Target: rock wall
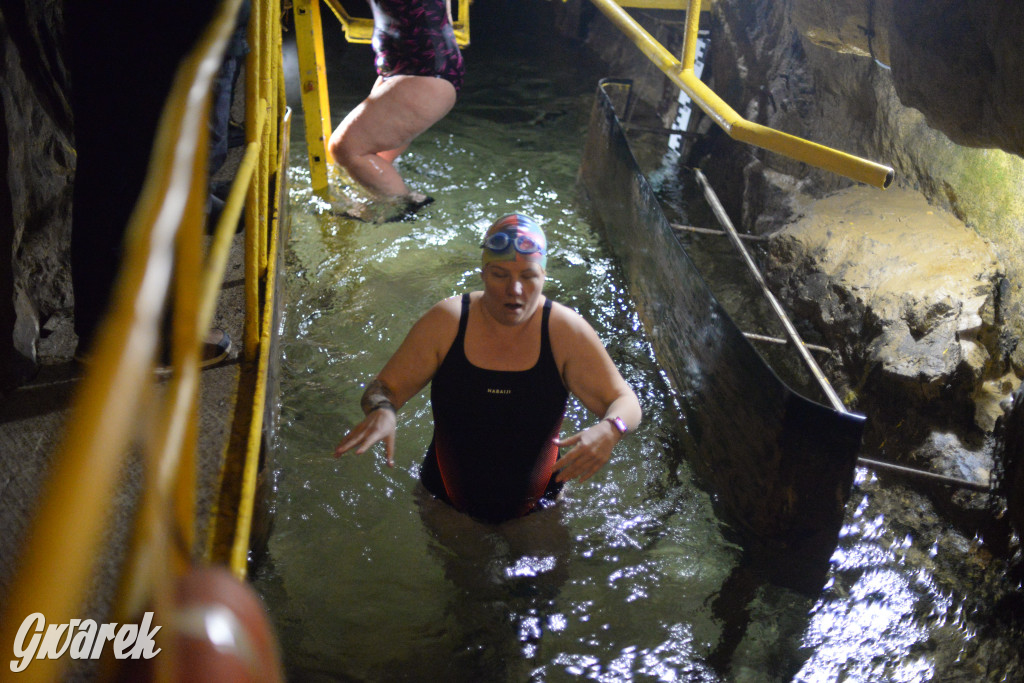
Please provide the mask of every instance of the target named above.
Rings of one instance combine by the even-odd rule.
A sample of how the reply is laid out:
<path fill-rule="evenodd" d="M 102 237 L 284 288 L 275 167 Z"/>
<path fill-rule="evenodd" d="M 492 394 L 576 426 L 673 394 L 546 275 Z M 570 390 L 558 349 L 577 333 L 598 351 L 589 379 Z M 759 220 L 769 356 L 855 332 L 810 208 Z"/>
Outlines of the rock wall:
<path fill-rule="evenodd" d="M 7 315 L 0 311 L 0 393 L 32 372 L 36 363 L 37 344 L 44 325 L 52 314 L 71 305 L 71 293 L 68 254 L 74 153 L 71 138 L 71 116 L 66 97 L 67 75 L 60 57 L 62 1 L 56 0 L 37 2 L 2 0 L 0 4 L 0 122 L 5 143 L 0 147 L 0 218 L 0 252 L 6 255 L 0 267 L 0 292 Z"/>
<path fill-rule="evenodd" d="M 810 42 L 839 52 L 870 57 L 892 67 L 895 86 L 902 102 L 923 112 L 929 124 L 958 144 L 975 147 L 997 147 L 1021 157 L 1024 153 L 1024 127 L 1019 124 L 1024 107 L 1024 90 L 1017 85 L 1024 61 L 1019 39 L 1024 29 L 1024 4 L 999 0 L 835 0 L 826 4 L 815 0 L 795 0 L 791 12 L 800 31 Z"/>
<path fill-rule="evenodd" d="M 1005 300 L 1007 322 L 1016 338 L 1021 336 L 1024 260 L 1024 161 L 1024 90 L 1019 84 L 1024 62 L 1024 52 L 1018 36 L 1024 35 L 1024 4 L 987 0 L 845 0 L 833 3 L 793 0 L 791 9 L 795 27 L 810 45 L 806 52 L 829 60 L 838 68 L 845 62 L 871 56 L 880 64 L 892 65 L 888 74 L 899 107 L 887 106 L 883 116 L 876 117 L 885 136 L 880 139 L 879 154 L 888 151 L 907 185 L 920 190 L 932 203 L 944 207 L 994 243 L 1007 272 Z M 1016 369 L 1020 375 L 1024 349 L 1011 351 Z"/>
<path fill-rule="evenodd" d="M 993 465 L 988 450 L 993 427 L 1024 372 L 1024 289 L 1024 205 L 1018 189 L 1024 185 L 1024 159 L 1001 150 L 970 148 L 956 143 L 929 123 L 937 119 L 902 102 L 896 66 L 887 69 L 878 54 L 904 54 L 897 22 L 875 22 L 892 30 L 871 32 L 871 46 L 842 39 L 871 25 L 863 15 L 852 18 L 839 3 L 719 1 L 715 4 L 722 38 L 713 41 L 712 69 L 717 92 L 751 120 L 894 166 L 899 187 L 886 192 L 864 188 L 759 150 L 740 152 L 723 134 L 707 140 L 704 160 L 720 187 L 734 186 L 732 210 L 748 231 L 775 234 L 766 264 L 768 279 L 795 315 L 842 354 L 841 382 L 850 382 L 849 396 L 877 429 L 866 438 L 867 447 L 962 478 L 986 480 Z M 833 13 L 832 23 L 808 21 L 808 9 Z M 831 24 L 830 40 L 810 27 Z M 944 78 L 941 70 L 928 74 L 918 70 L 918 78 Z"/>
<path fill-rule="evenodd" d="M 892 431 L 897 423 L 904 442 L 921 442 L 937 421 L 965 435 L 976 429 L 991 433 L 1002 410 L 1000 404 L 1020 382 L 1007 367 L 999 340 L 1001 269 L 991 244 L 944 211 L 935 210 L 918 193 L 895 188 L 879 202 L 876 189 L 856 185 L 810 203 L 805 214 L 772 235 L 766 261 L 773 291 L 785 301 L 794 317 L 813 328 L 842 359 L 846 377 L 841 379 L 847 404 L 882 415 L 885 434 L 878 438 L 894 442 Z"/>

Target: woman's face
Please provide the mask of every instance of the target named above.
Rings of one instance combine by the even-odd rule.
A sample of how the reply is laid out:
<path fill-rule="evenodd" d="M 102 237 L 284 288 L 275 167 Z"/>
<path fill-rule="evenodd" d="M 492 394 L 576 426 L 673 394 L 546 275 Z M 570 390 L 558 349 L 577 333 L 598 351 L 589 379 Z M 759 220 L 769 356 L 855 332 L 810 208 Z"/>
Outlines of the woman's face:
<path fill-rule="evenodd" d="M 546 275 L 546 271 L 535 262 L 518 259 L 514 261 L 491 262 L 483 267 L 482 274 L 484 285 L 483 305 L 493 318 L 501 324 L 512 325 L 521 324 L 529 320 L 538 307 Z"/>

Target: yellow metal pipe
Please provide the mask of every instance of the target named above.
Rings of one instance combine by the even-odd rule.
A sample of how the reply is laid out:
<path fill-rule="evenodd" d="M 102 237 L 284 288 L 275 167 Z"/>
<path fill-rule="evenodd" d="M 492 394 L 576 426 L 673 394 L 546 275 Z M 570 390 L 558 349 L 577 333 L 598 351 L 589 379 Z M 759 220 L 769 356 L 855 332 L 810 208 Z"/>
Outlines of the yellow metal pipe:
<path fill-rule="evenodd" d="M 295 24 L 300 86 L 306 142 L 308 152 L 312 188 L 315 193 L 326 189 L 328 184 L 327 165 L 330 161 L 326 148 L 331 132 L 331 121 L 326 77 L 320 6 L 320 0 L 295 0 Z"/>
<path fill-rule="evenodd" d="M 261 276 L 265 275 L 267 260 L 267 242 L 269 218 L 268 214 L 269 196 L 269 180 L 272 172 L 271 159 L 271 126 L 263 126 L 260 170 L 258 177 L 260 187 L 260 199 L 259 208 L 261 212 L 260 231 L 260 268 Z M 272 110 L 271 106 L 276 90 L 271 76 L 273 65 L 272 55 L 268 52 L 260 62 L 260 95 L 261 111 L 269 117 Z M 261 45 L 271 45 L 270 36 L 275 16 L 266 7 L 261 14 Z"/>
<path fill-rule="evenodd" d="M 268 267 L 259 359 L 249 432 L 246 442 L 246 448 L 238 510 L 236 516 L 235 532 L 230 551 L 229 567 L 239 579 L 244 580 L 247 576 L 249 543 L 252 527 L 264 413 L 269 372 L 270 337 L 274 332 L 273 328 L 274 312 L 276 306 L 275 291 L 271 285 L 277 278 L 277 256 L 280 245 L 280 203 L 285 200 L 283 183 L 286 175 L 287 154 L 281 154 L 276 171 L 276 179 L 270 236 Z M 286 150 L 290 126 L 290 110 L 282 119 L 280 135 Z"/>
<path fill-rule="evenodd" d="M 277 116 L 278 120 L 283 119 L 286 114 L 288 108 L 286 92 L 286 80 L 283 62 L 282 40 L 280 36 L 277 37 L 278 46 L 277 48 L 278 68 L 278 107 Z M 279 130 L 279 138 L 283 147 L 288 147 L 288 141 L 282 137 L 283 133 Z M 282 150 L 278 149 L 278 153 L 281 154 Z"/>
<path fill-rule="evenodd" d="M 235 230 L 243 208 L 246 194 L 258 161 L 259 143 L 253 142 L 248 144 L 240 164 L 215 230 L 215 235 L 208 257 L 202 285 L 201 306 L 199 313 L 200 329 L 204 329 L 211 324 L 231 247 L 235 234 Z M 261 112 L 258 125 L 264 125 L 265 113 Z"/>
<path fill-rule="evenodd" d="M 694 67 L 700 20 L 700 13 L 698 10 L 700 6 L 700 1 L 696 3 L 697 7 L 694 7 L 691 0 L 685 0 L 690 6 L 687 10 L 686 21 L 682 54 L 682 68 L 688 70 L 692 71 Z"/>
<path fill-rule="evenodd" d="M 689 0 L 617 0 L 620 6 L 639 9 L 683 10 L 687 9 Z M 708 9 L 702 9 L 701 11 L 706 12 L 711 11 Z"/>
<path fill-rule="evenodd" d="M 263 268 L 263 230 L 264 212 L 262 206 L 265 199 L 261 176 L 262 174 L 266 140 L 266 129 L 259 129 L 258 138 L 260 146 L 259 164 L 254 182 L 256 191 L 255 196 L 256 224 L 254 225 L 257 269 L 257 276 L 262 278 Z M 258 117 L 266 109 L 264 90 L 264 76 L 266 57 L 262 50 L 256 63 L 256 77 L 254 82 L 256 91 L 257 108 L 256 113 Z M 256 2 L 260 7 L 260 11 L 256 16 L 255 27 L 258 44 L 262 44 L 265 29 L 264 2 Z"/>
<path fill-rule="evenodd" d="M 268 40 L 271 46 L 271 57 L 267 92 L 270 103 L 268 114 L 270 121 L 280 121 L 281 115 L 279 98 L 281 90 L 282 79 L 282 31 L 279 25 L 275 31 L 275 26 L 271 24 Z M 278 125 L 272 125 L 269 145 L 270 157 L 269 166 L 272 170 L 278 167 L 278 158 L 280 142 L 279 138 L 280 130 Z"/>
<path fill-rule="evenodd" d="M 269 194 L 268 185 L 270 172 L 268 147 L 270 136 L 268 126 L 263 126 L 260 135 L 260 152 L 258 158 L 258 169 L 255 181 L 258 191 L 257 195 L 258 199 L 257 212 L 258 210 L 257 253 L 258 263 L 257 274 L 260 279 L 265 278 L 267 258 L 268 211 L 267 207 Z M 261 97 L 259 104 L 261 116 L 266 117 L 269 112 L 269 106 L 261 88 Z"/>
<path fill-rule="evenodd" d="M 892 183 L 894 176 L 892 168 L 745 120 L 693 74 L 693 63 L 697 34 L 697 17 L 700 7 L 700 0 L 691 0 L 683 53 L 688 69 L 612 0 L 591 0 L 647 57 L 681 89 L 731 137 L 739 141 L 763 148 L 870 185 L 884 189 Z"/>
<path fill-rule="evenodd" d="M 258 183 L 249 184 L 246 211 L 244 242 L 245 324 L 243 335 L 243 358 L 248 362 L 256 358 L 258 340 L 258 318 L 259 314 L 258 291 L 259 280 L 258 265 L 259 234 Z M 249 52 L 246 59 L 245 128 L 247 145 L 262 140 L 262 131 L 257 128 L 258 113 L 260 109 L 259 88 L 259 72 L 260 50 L 256 49 Z M 259 45 L 259 31 L 262 2 L 252 3 L 247 36 L 250 45 Z"/>
<path fill-rule="evenodd" d="M 374 20 L 369 17 L 355 17 L 349 14 L 340 0 L 324 0 L 342 26 L 347 42 L 361 44 L 371 43 L 374 29 Z M 466 47 L 470 41 L 469 16 L 469 7 L 472 0 L 458 0 L 458 19 L 452 22 L 453 30 L 457 43 L 461 47 Z M 678 2 L 681 0 L 653 0 L 657 2 Z M 297 0 L 297 6 L 302 0 Z"/>
<path fill-rule="evenodd" d="M 255 359 L 258 341 L 258 294 L 259 290 L 258 263 L 258 235 L 256 231 L 257 220 L 255 216 L 255 208 L 256 192 L 255 183 L 251 183 L 247 188 L 246 219 L 244 238 L 244 258 L 245 324 L 243 332 L 243 357 L 246 362 L 250 362 Z M 253 141 L 248 144 L 259 144 Z"/>
<path fill-rule="evenodd" d="M 157 512 L 167 515 L 173 510 L 173 519 L 164 518 L 156 520 L 163 525 L 162 534 L 177 541 L 177 545 L 162 552 L 172 564 L 169 568 L 179 577 L 186 571 L 190 563 L 195 537 L 195 514 L 198 450 L 198 412 L 196 408 L 199 397 L 199 340 L 195 341 L 194 348 L 176 369 L 169 390 L 169 398 L 164 402 L 161 420 L 154 438 L 156 444 L 150 457 L 153 461 L 150 468 L 157 476 L 147 484 L 156 488 L 156 502 L 162 506 Z M 170 505 L 172 492 L 174 506 Z"/>
<path fill-rule="evenodd" d="M 255 500 L 255 493 L 262 433 L 264 409 L 266 398 L 267 368 L 269 359 L 273 298 L 272 291 L 268 288 L 264 308 L 265 317 L 261 332 L 255 391 L 248 438 L 246 442 L 239 508 L 235 522 L 235 532 L 230 554 L 229 566 L 238 578 L 244 580 L 247 573 L 247 563 Z M 276 229 L 270 252 L 276 256 L 277 247 Z M 272 264 L 271 269 L 277 270 Z"/>
<path fill-rule="evenodd" d="M 169 569 L 173 577 L 182 574 L 190 564 L 195 522 L 194 495 L 196 482 L 195 451 L 186 445 L 197 442 L 197 421 L 194 407 L 199 389 L 199 339 L 196 335 L 189 353 L 178 366 L 167 392 L 166 409 L 160 424 L 153 434 L 150 463 L 132 553 L 127 563 L 119 607 L 119 621 L 126 621 L 141 610 Z M 228 197 L 214 232 L 213 240 L 200 274 L 196 273 L 191 280 L 200 282 L 194 330 L 205 331 L 211 325 L 232 244 L 247 192 L 259 160 L 260 144 L 252 141 L 248 146 L 236 172 Z M 171 529 L 167 517 L 168 503 L 172 486 L 177 489 L 178 511 L 176 529 Z M 206 175 L 202 168 L 195 168 L 193 178 L 204 188 Z M 256 130 L 262 131 L 268 118 L 262 109 L 257 115 Z M 177 543 L 171 548 L 162 547 L 170 538 Z"/>
<path fill-rule="evenodd" d="M 176 527 L 185 548 L 191 549 L 194 542 L 195 492 L 195 475 L 198 445 L 198 414 L 191 408 L 198 403 L 198 376 L 200 347 L 207 330 L 199 328 L 197 317 L 200 295 L 200 279 L 203 266 L 202 249 L 205 209 L 209 197 L 208 178 L 209 127 L 204 127 L 200 135 L 191 171 L 191 181 L 184 219 L 177 233 L 173 300 L 172 361 L 175 372 L 170 384 L 168 398 L 162 402 L 159 429 L 160 441 L 155 445 L 160 449 L 149 453 L 147 458 L 156 458 L 158 464 L 169 458 L 174 461 L 175 483 L 173 492 L 165 488 L 166 493 L 160 503 L 168 503 L 163 512 L 174 517 L 164 521 Z M 210 98 L 207 94 L 201 105 L 201 117 L 209 121 Z M 178 554 L 175 570 L 184 571 L 188 558 Z M 230 24 L 229 17 L 222 17 L 226 24 Z M 173 451 L 166 450 L 171 443 Z"/>
<path fill-rule="evenodd" d="M 367 44 L 371 42 L 374 28 L 373 18 L 355 17 L 348 14 L 345 8 L 339 0 L 324 0 L 335 15 L 342 27 L 347 42 L 361 44 Z"/>
<path fill-rule="evenodd" d="M 458 19 L 453 22 L 453 30 L 457 43 L 461 47 L 465 47 L 469 45 L 470 41 L 470 13 L 469 11 L 471 0 L 458 0 Z"/>
<path fill-rule="evenodd" d="M 175 307 L 176 329 L 175 373 L 166 391 L 160 423 L 150 431 L 145 487 L 130 553 L 124 568 L 122 586 L 119 591 L 118 620 L 123 621 L 136 615 L 150 598 L 156 577 L 168 560 L 175 575 L 183 573 L 189 565 L 195 530 L 196 451 L 198 440 L 198 420 L 194 407 L 198 401 L 200 344 L 202 337 L 210 327 L 235 223 L 227 231 L 227 246 L 220 245 L 228 216 L 237 222 L 241 208 L 237 196 L 237 178 L 219 222 L 215 240 L 204 265 L 200 263 L 202 213 L 197 205 L 206 200 L 206 146 L 201 143 L 192 172 L 192 184 L 187 217 L 179 231 L 179 250 L 184 256 L 177 261 L 176 282 L 189 284 L 177 293 L 179 305 Z M 172 536 L 168 517 L 174 490 L 175 532 Z M 172 537 L 176 545 L 168 551 L 158 546 Z M 189 233 L 189 244 L 181 244 L 181 235 Z M 235 15 L 241 2 L 232 2 Z"/>

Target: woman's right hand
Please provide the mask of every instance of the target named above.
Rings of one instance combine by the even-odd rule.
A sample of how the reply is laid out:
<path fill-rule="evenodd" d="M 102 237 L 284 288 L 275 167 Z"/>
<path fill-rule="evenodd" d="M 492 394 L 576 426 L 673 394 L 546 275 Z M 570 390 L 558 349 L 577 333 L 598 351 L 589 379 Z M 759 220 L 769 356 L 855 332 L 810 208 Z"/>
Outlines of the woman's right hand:
<path fill-rule="evenodd" d="M 372 446 L 380 441 L 384 441 L 387 463 L 389 467 L 394 467 L 394 454 L 397 419 L 394 411 L 386 407 L 382 407 L 372 411 L 343 438 L 334 451 L 334 457 L 338 457 L 350 450 L 355 449 L 355 453 L 363 453 Z"/>

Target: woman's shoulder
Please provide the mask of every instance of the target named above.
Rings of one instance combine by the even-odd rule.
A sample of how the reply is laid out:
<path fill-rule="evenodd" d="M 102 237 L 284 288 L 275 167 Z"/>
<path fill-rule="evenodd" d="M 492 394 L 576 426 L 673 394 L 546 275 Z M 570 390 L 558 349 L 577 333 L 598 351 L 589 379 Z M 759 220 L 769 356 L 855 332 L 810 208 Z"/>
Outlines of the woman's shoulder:
<path fill-rule="evenodd" d="M 462 303 L 463 295 L 459 294 L 444 299 L 433 305 L 424 316 L 424 319 L 429 318 L 437 322 L 450 321 L 454 320 L 456 324 L 461 316 Z"/>
<path fill-rule="evenodd" d="M 562 338 L 578 338 L 582 335 L 587 336 L 593 334 L 593 328 L 577 311 L 570 307 L 550 299 L 551 303 L 551 310 L 549 326 L 553 339 Z"/>
<path fill-rule="evenodd" d="M 577 325 L 581 323 L 587 324 L 580 314 L 572 308 L 556 301 L 552 299 L 547 298 L 550 303 L 551 311 L 550 319 L 553 323 L 565 325 Z"/>
<path fill-rule="evenodd" d="M 458 330 L 461 313 L 461 294 L 444 299 L 433 305 L 427 312 L 422 315 L 410 331 L 410 335 L 415 345 L 432 347 L 438 352 L 446 350 L 455 338 Z"/>

